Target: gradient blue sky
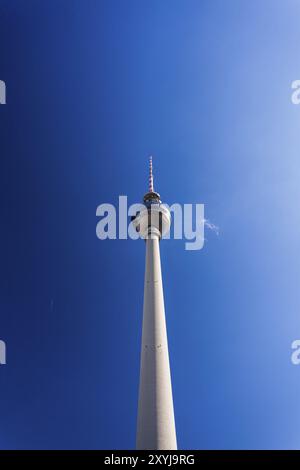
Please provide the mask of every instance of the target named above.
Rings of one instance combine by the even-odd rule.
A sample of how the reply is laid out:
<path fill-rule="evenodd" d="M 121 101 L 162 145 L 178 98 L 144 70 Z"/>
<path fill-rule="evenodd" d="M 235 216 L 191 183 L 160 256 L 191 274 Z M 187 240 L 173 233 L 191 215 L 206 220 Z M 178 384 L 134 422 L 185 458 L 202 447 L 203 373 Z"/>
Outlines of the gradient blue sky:
<path fill-rule="evenodd" d="M 206 216 L 221 229 L 219 235 L 207 231 L 205 247 L 199 252 L 184 251 L 184 241 L 163 241 L 161 248 L 178 443 L 181 449 L 299 448 L 300 438 L 300 367 L 291 365 L 291 341 L 300 338 L 300 205 L 300 107 L 291 103 L 291 81 L 300 78 L 300 4 L 297 0 L 116 1 L 68 0 L 0 0 L 0 78 L 7 84 L 7 105 L 0 107 L 1 156 L 0 161 L 1 260 L 0 267 L 0 338 L 7 342 L 7 366 L 0 366 L 0 447 L 5 449 L 58 448 L 134 448 L 135 442 L 145 247 L 141 241 L 99 241 L 96 237 L 96 207 L 103 202 L 117 203 L 119 194 L 127 194 L 130 203 L 139 202 L 147 185 L 147 155 L 154 154 L 155 183 L 165 203 L 204 203 Z"/>

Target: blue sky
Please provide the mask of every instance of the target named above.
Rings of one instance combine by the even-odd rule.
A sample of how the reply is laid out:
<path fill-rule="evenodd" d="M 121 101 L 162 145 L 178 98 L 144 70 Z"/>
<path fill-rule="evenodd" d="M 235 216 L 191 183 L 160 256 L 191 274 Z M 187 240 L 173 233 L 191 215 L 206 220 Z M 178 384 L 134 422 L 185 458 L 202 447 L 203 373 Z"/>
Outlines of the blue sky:
<path fill-rule="evenodd" d="M 141 241 L 123 240 L 100 241 L 96 237 L 96 206 L 105 202 L 116 204 L 120 195 L 128 195 L 129 203 L 140 202 L 147 186 L 147 155 L 153 154 L 155 185 L 166 203 L 205 203 L 205 216 L 219 227 L 219 235 L 208 231 L 204 248 L 198 252 L 184 250 L 184 241 L 163 241 L 161 249 L 178 444 L 181 449 L 254 449 L 299 448 L 299 404 L 300 366 L 291 365 L 291 341 L 300 338 L 300 222 L 299 218 L 300 182 L 299 143 L 300 107 L 291 103 L 291 82 L 300 78 L 299 43 L 300 4 L 296 0 L 212 1 L 91 1 L 1 0 L 0 5 L 0 79 L 7 83 L 7 104 L 0 107 L 1 122 L 0 197 L 1 220 L 0 307 L 0 338 L 7 343 L 7 365 L 0 367 L 0 447 L 5 449 L 104 448 L 134 448 L 137 406 L 145 246 Z"/>

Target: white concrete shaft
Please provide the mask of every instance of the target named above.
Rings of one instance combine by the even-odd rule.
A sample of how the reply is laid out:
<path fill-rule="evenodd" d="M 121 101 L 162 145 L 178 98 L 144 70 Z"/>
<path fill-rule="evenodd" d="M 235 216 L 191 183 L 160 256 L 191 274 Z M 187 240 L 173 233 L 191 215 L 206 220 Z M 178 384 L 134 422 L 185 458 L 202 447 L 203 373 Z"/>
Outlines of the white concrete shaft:
<path fill-rule="evenodd" d="M 146 239 L 146 260 L 144 290 L 143 327 L 142 338 L 139 396 L 137 432 L 137 449 L 164 450 L 178 449 L 177 448 L 170 369 L 163 292 L 159 245 L 159 238 L 156 234 L 152 234 L 150 239 Z"/>

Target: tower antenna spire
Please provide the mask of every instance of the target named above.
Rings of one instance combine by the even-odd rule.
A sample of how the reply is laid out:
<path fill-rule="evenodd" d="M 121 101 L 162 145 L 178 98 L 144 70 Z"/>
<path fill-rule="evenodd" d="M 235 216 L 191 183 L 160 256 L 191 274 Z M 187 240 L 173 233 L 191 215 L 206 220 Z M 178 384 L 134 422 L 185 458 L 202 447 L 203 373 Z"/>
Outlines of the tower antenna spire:
<path fill-rule="evenodd" d="M 153 173 L 153 167 L 152 160 L 152 156 L 150 156 L 149 159 L 149 193 L 154 192 Z"/>

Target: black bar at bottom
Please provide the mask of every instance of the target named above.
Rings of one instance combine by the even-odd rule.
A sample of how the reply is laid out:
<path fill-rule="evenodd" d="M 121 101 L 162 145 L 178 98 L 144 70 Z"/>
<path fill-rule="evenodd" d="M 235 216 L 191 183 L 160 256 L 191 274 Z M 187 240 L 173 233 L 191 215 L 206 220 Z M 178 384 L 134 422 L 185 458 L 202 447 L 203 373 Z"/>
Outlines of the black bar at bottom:
<path fill-rule="evenodd" d="M 240 465 L 249 464 L 265 464 L 284 465 L 284 469 L 288 463 L 299 463 L 300 459 L 300 451 L 252 451 L 248 450 L 242 451 L 205 451 L 201 450 L 167 451 L 129 451 L 97 450 L 93 451 L 77 450 L 72 451 L 62 450 L 29 451 L 21 450 L 2 450 L 0 453 L 0 464 L 6 462 L 15 463 L 20 462 L 23 466 L 30 462 L 39 466 L 43 464 L 64 464 L 71 463 L 74 459 L 74 463 L 85 468 L 98 468 L 100 463 L 108 466 L 113 465 L 118 465 L 125 466 L 129 468 L 139 468 L 143 466 L 153 467 L 162 465 L 170 467 L 190 467 L 196 465 L 203 465 L 214 464 L 218 464 L 220 468 L 228 464 L 232 466 L 236 465 L 241 469 Z"/>

